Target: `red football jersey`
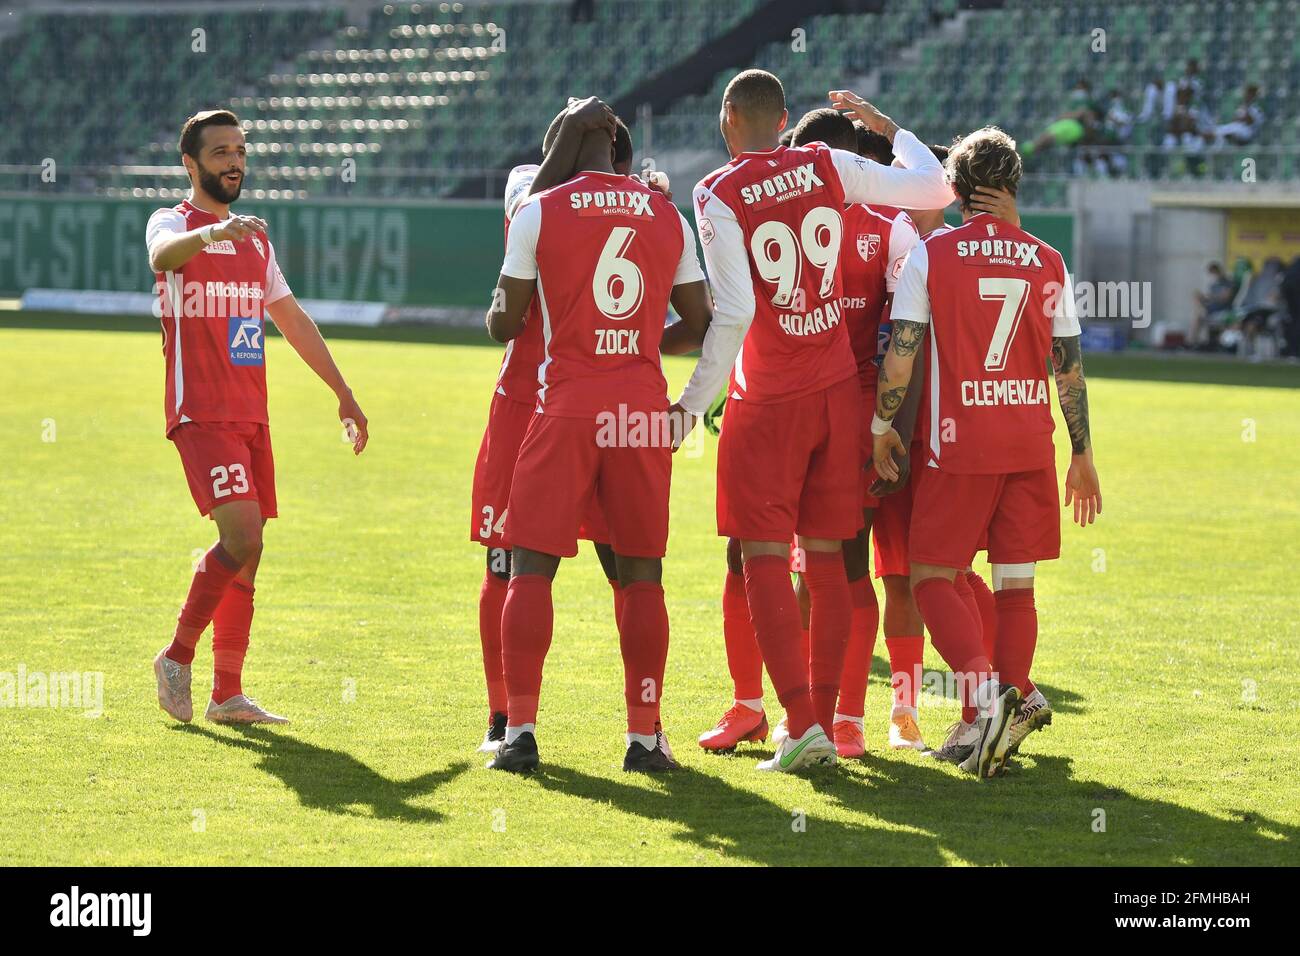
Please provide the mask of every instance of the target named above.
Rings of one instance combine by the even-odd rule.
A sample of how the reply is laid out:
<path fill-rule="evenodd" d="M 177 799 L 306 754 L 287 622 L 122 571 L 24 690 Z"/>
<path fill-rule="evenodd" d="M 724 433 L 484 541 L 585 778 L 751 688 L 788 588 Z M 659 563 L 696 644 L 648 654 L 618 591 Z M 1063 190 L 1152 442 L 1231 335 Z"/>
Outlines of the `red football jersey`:
<path fill-rule="evenodd" d="M 888 345 L 889 328 L 887 322 L 882 326 L 888 296 L 894 293 L 906 256 L 920 240 L 909 216 L 901 210 L 883 205 L 851 204 L 844 211 L 844 232 L 841 256 L 844 318 L 860 377 L 866 387 L 874 390 L 879 370 L 879 357 Z"/>
<path fill-rule="evenodd" d="M 672 288 L 677 284 L 704 280 L 695 255 L 694 235 L 674 205 L 662 194 L 627 176 L 586 170 L 568 182 L 544 192 L 517 211 L 511 225 L 503 274 L 518 278 L 536 278 L 545 354 L 537 373 L 538 412 L 549 415 L 589 418 L 605 411 L 661 411 L 669 406 L 659 351 Z"/>
<path fill-rule="evenodd" d="M 538 384 L 538 368 L 544 358 L 542 321 L 537 297 L 528 306 L 524 328 L 519 336 L 507 343 L 496 385 L 497 393 L 510 400 L 525 403 L 535 403 Z M 528 191 L 539 167 L 535 165 L 522 165 L 513 170 L 508 178 L 505 196 L 505 210 L 504 231 L 507 241 L 511 220 L 516 211 L 528 200 Z"/>
<path fill-rule="evenodd" d="M 820 142 L 805 146 L 744 153 L 702 180 L 694 192 L 701 242 L 711 243 L 714 218 L 734 218 L 742 233 L 754 303 L 753 319 L 731 376 L 730 394 L 754 402 L 779 402 L 821 390 L 854 374 L 856 367 L 842 313 L 840 267 L 843 226 L 844 189 L 831 150 Z M 710 274 L 717 283 L 719 271 L 711 261 Z"/>
<path fill-rule="evenodd" d="M 1050 467 L 1054 461 L 1048 370 L 1053 336 L 1079 335 L 1071 284 L 1060 252 L 1030 234 L 988 214 L 981 214 L 950 230 L 934 232 L 911 253 L 900 277 L 892 312 L 893 321 L 928 322 L 927 412 L 928 464 L 953 473 L 1000 474 Z"/>
<path fill-rule="evenodd" d="M 179 269 L 156 274 L 166 367 L 165 411 L 167 434 L 185 421 L 268 423 L 264 343 L 264 306 L 291 293 L 276 264 L 273 249 L 265 236 L 255 235 L 238 242 L 223 240 L 206 245 Z M 170 233 L 187 232 L 221 220 L 187 200 L 170 209 L 158 209 L 150 218 L 147 230 L 148 245 Z"/>

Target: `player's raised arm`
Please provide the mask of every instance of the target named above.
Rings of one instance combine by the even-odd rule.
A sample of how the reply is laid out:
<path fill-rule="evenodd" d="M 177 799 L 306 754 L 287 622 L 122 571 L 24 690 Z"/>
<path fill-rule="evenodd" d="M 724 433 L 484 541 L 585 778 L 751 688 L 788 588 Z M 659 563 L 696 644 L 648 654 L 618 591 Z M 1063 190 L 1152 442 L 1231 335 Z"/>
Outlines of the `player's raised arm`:
<path fill-rule="evenodd" d="M 368 441 L 368 422 L 315 323 L 291 293 L 277 298 L 266 305 L 266 313 L 299 356 L 335 394 L 339 402 L 338 411 L 339 420 L 346 426 L 353 445 L 354 454 L 361 454 Z"/>
<path fill-rule="evenodd" d="M 544 143 L 545 157 L 532 182 L 529 193 L 535 194 L 566 181 L 574 175 L 580 149 L 584 136 L 593 129 L 607 129 L 612 144 L 616 131 L 616 118 L 611 108 L 594 96 L 579 100 L 571 98 L 569 107 L 562 115 L 558 132 L 548 149 Z"/>
<path fill-rule="evenodd" d="M 1072 455 L 1064 486 L 1064 506 L 1073 504 L 1074 520 L 1082 526 L 1090 525 L 1103 508 L 1097 472 L 1093 463 L 1087 390 L 1082 361 L 1081 331 L 1075 311 L 1072 284 L 1067 272 L 1057 301 L 1053 318 L 1052 365 L 1061 409 L 1070 436 Z"/>
<path fill-rule="evenodd" d="M 953 201 L 953 192 L 945 178 L 943 168 L 927 146 L 869 103 L 849 91 L 830 92 L 832 106 L 848 113 L 872 130 L 888 138 L 897 158 L 905 168 L 887 167 L 845 150 L 831 150 L 844 189 L 846 201 L 890 204 L 912 209 L 941 209 Z"/>
<path fill-rule="evenodd" d="M 660 344 L 661 354 L 682 355 L 702 347 L 712 320 L 712 303 L 705 278 L 697 259 L 694 235 L 688 222 L 678 212 L 684 239 L 683 248 L 669 301 L 681 320 L 666 328 Z"/>
<path fill-rule="evenodd" d="M 733 212 L 706 187 L 700 185 L 695 191 L 693 203 L 702 244 L 706 270 L 712 287 L 713 314 L 704 338 L 701 357 L 676 405 L 696 418 L 702 417 L 726 382 L 754 317 L 755 301 L 743 233 Z"/>
<path fill-rule="evenodd" d="M 266 234 L 267 226 L 266 221 L 254 216 L 234 215 L 222 222 L 209 224 L 192 230 L 186 230 L 184 217 L 173 209 L 159 210 L 151 217 L 147 226 L 146 237 L 150 267 L 153 271 L 163 273 L 177 270 L 206 246 L 221 240 L 240 241 L 256 233 Z"/>
<path fill-rule="evenodd" d="M 505 257 L 486 319 L 487 332 L 495 341 L 508 342 L 523 331 L 528 306 L 535 292 L 537 275 L 536 245 L 541 223 L 541 206 L 536 202 L 531 202 L 519 208 L 510 226 Z"/>

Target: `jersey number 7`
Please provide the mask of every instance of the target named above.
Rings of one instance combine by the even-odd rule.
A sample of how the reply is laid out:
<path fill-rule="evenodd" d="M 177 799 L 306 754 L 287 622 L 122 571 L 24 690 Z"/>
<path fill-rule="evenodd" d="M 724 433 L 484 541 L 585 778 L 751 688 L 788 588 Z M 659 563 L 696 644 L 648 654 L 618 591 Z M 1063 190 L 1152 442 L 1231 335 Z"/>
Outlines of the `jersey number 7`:
<path fill-rule="evenodd" d="M 1002 304 L 984 362 L 984 370 L 989 371 L 1004 371 L 1012 342 L 1020 324 L 1029 286 L 1027 280 L 1005 277 L 980 277 L 979 282 L 979 292 L 981 300 L 1001 300 Z"/>

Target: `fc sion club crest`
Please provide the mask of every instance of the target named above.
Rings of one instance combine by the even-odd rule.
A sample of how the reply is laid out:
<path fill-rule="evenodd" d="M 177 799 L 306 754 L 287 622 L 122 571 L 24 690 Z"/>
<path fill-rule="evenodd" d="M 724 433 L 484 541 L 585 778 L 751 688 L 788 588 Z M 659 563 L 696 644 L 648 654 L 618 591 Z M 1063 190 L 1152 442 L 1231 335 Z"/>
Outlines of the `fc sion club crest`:
<path fill-rule="evenodd" d="M 858 234 L 856 242 L 857 249 L 864 262 L 870 262 L 876 254 L 880 245 L 880 235 L 875 233 L 870 234 Z"/>

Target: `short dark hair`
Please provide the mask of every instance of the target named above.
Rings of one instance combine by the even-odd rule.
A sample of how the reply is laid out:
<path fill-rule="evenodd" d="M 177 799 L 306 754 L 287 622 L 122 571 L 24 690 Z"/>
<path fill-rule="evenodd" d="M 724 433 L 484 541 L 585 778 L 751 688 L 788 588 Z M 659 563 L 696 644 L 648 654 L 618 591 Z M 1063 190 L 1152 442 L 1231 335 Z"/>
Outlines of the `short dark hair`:
<path fill-rule="evenodd" d="M 613 164 L 631 163 L 633 155 L 633 144 L 629 129 L 621 118 L 616 117 L 616 128 L 613 146 Z M 568 111 L 566 107 L 553 119 L 544 136 L 542 147 L 543 156 L 547 154 L 557 137 L 564 117 Z"/>
<path fill-rule="evenodd" d="M 895 159 L 891 144 L 888 138 L 867 128 L 864 124 L 855 121 L 854 126 L 857 139 L 855 150 L 858 154 L 871 159 L 882 165 L 891 165 Z"/>
<path fill-rule="evenodd" d="M 181 129 L 178 148 L 182 155 L 188 155 L 197 160 L 201 146 L 201 135 L 203 130 L 211 126 L 229 126 L 240 127 L 240 122 L 236 114 L 227 109 L 212 109 L 198 112 L 187 119 Z"/>
<path fill-rule="evenodd" d="M 723 96 L 724 102 L 731 102 L 738 112 L 747 119 L 760 120 L 766 119 L 777 120 L 786 109 L 783 86 L 775 74 L 759 69 L 749 69 L 738 74 L 728 83 Z"/>
<path fill-rule="evenodd" d="M 945 164 L 950 154 L 950 148 L 945 146 L 936 144 L 931 144 L 927 147 L 941 164 Z"/>
<path fill-rule="evenodd" d="M 791 146 L 803 146 L 813 142 L 821 142 L 833 148 L 855 151 L 857 138 L 851 121 L 837 110 L 827 107 L 812 110 L 805 114 L 794 128 Z"/>
<path fill-rule="evenodd" d="M 998 127 L 988 126 L 974 132 L 955 142 L 949 151 L 945 165 L 949 179 L 963 208 L 969 208 L 970 199 L 977 187 L 1001 188 L 1015 196 L 1023 169 L 1022 161 L 1014 140 Z"/>
<path fill-rule="evenodd" d="M 792 145 L 794 130 L 791 128 L 787 128 L 779 135 L 778 140 L 779 145 L 788 147 Z"/>

